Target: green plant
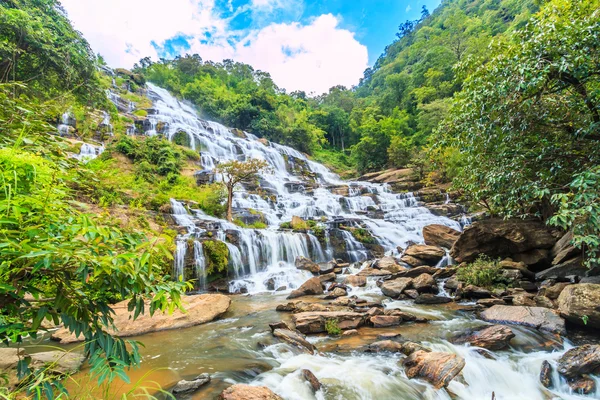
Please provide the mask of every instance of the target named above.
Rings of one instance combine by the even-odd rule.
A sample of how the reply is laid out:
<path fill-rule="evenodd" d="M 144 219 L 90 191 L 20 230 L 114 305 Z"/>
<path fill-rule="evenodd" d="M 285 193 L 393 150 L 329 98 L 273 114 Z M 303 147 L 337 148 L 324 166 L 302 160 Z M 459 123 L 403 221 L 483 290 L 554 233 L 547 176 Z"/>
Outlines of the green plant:
<path fill-rule="evenodd" d="M 587 315 L 583 315 L 581 318 L 585 326 L 586 325 L 587 325 L 589 321 L 589 316 Z"/>
<path fill-rule="evenodd" d="M 493 260 L 486 256 L 480 256 L 476 261 L 459 267 L 456 275 L 458 280 L 468 285 L 473 285 L 486 288 L 491 288 L 504 282 L 500 273 L 501 269 L 498 260 Z"/>
<path fill-rule="evenodd" d="M 327 319 L 325 325 L 325 329 L 328 334 L 333 336 L 337 336 L 341 334 L 342 330 L 339 328 L 338 321 L 337 319 Z"/>
<path fill-rule="evenodd" d="M 203 242 L 203 248 L 207 263 L 206 271 L 207 275 L 221 274 L 226 272 L 229 264 L 229 250 L 227 246 L 224 242 L 217 240 L 207 240 Z"/>

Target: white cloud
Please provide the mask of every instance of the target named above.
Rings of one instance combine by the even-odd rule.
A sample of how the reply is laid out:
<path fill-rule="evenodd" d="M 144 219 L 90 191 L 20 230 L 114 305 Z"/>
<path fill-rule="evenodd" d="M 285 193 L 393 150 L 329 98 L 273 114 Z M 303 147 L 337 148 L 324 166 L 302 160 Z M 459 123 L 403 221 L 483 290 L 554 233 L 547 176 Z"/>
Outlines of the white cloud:
<path fill-rule="evenodd" d="M 406 10 L 407 13 L 411 11 L 412 7 L 409 5 L 411 4 L 407 5 Z"/>
<path fill-rule="evenodd" d="M 167 40 L 178 35 L 187 35 L 192 48 L 187 52 L 200 54 L 204 60 L 220 61 L 227 58 L 247 63 L 258 69 L 269 72 L 277 84 L 289 91 L 298 90 L 321 93 L 336 85 L 356 85 L 368 63 L 367 48 L 356 40 L 353 33 L 339 27 L 339 20 L 331 14 L 321 15 L 305 25 L 298 23 L 273 23 L 261 29 L 239 32 L 231 31 L 228 26 L 228 20 L 218 17 L 213 0 L 170 0 L 168 8 L 159 0 L 61 0 L 74 24 L 90 42 L 94 50 L 102 54 L 110 65 L 129 67 L 146 55 L 157 59 L 158 53 L 151 43 L 163 44 Z M 265 7 L 281 7 L 293 0 L 252 0 L 253 5 Z M 210 32 L 210 43 L 201 43 L 205 32 Z"/>

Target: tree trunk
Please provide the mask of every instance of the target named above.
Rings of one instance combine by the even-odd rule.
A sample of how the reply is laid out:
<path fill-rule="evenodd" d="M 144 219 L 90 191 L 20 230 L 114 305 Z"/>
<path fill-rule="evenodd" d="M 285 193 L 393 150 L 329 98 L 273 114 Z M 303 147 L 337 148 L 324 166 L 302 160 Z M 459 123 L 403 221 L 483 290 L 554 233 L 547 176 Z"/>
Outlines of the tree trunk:
<path fill-rule="evenodd" d="M 229 222 L 233 222 L 232 208 L 233 192 L 233 185 L 228 185 L 227 187 L 228 191 L 227 210 L 227 219 Z"/>

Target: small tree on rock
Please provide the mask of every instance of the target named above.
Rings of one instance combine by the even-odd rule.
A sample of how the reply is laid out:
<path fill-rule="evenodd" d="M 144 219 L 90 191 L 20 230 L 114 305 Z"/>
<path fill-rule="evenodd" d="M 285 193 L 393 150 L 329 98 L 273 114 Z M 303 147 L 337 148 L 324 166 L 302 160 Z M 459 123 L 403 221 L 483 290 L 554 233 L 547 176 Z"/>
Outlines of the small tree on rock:
<path fill-rule="evenodd" d="M 247 161 L 242 161 L 234 160 L 222 163 L 216 168 L 216 172 L 222 175 L 223 181 L 228 191 L 227 206 L 227 221 L 233 222 L 232 207 L 233 193 L 236 185 L 249 180 L 256 179 L 259 173 L 268 169 L 268 165 L 266 161 L 258 159 L 251 159 Z"/>

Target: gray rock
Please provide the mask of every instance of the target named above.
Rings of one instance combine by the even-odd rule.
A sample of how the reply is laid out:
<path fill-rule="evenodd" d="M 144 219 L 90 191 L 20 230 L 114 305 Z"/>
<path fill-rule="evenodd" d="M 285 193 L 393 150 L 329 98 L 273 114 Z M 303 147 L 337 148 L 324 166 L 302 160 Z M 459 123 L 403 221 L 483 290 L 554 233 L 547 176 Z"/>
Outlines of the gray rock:
<path fill-rule="evenodd" d="M 565 321 L 556 313 L 549 309 L 540 307 L 512 306 L 495 305 L 481 313 L 480 317 L 485 321 L 502 324 L 510 324 L 527 326 L 548 332 L 566 335 Z"/>
<path fill-rule="evenodd" d="M 198 390 L 201 386 L 205 385 L 211 381 L 211 376 L 205 373 L 198 376 L 194 379 L 190 381 L 186 380 L 182 380 L 178 382 L 172 390 L 173 394 L 177 395 L 178 394 L 190 393 Z"/>

